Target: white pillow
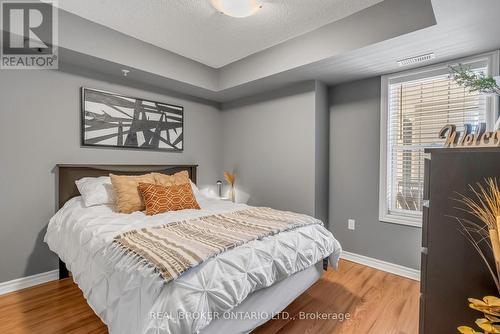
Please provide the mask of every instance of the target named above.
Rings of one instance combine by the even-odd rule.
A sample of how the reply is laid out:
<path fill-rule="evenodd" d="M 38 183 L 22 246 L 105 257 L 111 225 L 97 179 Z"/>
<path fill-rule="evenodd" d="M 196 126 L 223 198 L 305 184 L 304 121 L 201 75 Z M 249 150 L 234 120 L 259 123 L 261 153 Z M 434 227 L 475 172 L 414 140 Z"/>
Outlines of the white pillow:
<path fill-rule="evenodd" d="M 114 192 L 112 186 L 111 180 L 109 176 L 103 176 L 101 177 L 86 177 L 75 181 L 77 187 L 82 197 L 84 202 L 87 207 L 99 205 L 114 204 Z"/>
<path fill-rule="evenodd" d="M 198 202 L 204 198 L 204 197 L 197 186 L 190 180 L 191 185 L 193 193 L 195 197 Z"/>

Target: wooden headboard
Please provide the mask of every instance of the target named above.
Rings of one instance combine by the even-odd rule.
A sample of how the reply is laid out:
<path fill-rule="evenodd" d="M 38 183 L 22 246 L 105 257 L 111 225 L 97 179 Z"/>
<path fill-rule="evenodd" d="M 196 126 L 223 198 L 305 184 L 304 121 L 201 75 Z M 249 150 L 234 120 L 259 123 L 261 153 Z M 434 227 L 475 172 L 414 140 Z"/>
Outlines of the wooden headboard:
<path fill-rule="evenodd" d="M 91 165 L 84 164 L 80 165 L 57 164 L 58 182 L 58 201 L 60 209 L 69 199 L 80 195 L 75 183 L 75 181 L 84 177 L 91 177 L 108 176 L 110 173 L 118 175 L 137 175 L 155 172 L 171 175 L 181 171 L 187 171 L 192 181 L 196 183 L 196 179 L 197 165 Z"/>

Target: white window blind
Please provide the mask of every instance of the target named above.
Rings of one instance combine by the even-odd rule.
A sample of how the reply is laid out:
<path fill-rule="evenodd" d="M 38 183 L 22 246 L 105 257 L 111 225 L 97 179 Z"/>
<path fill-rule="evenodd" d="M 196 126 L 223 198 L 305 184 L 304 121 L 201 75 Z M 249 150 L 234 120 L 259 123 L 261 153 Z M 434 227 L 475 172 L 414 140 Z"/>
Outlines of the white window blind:
<path fill-rule="evenodd" d="M 385 124 L 386 129 L 385 142 L 385 156 L 380 158 L 385 159 L 385 180 L 381 181 L 385 186 L 381 194 L 383 202 L 381 206 L 381 219 L 389 217 L 388 221 L 395 222 L 399 219 L 413 221 L 415 226 L 420 222 L 423 203 L 424 171 L 424 149 L 443 146 L 443 140 L 438 137 L 439 130 L 446 124 L 455 124 L 460 131 L 466 123 L 476 126 L 487 121 L 490 106 L 487 96 L 475 92 L 471 92 L 466 88 L 460 86 L 450 77 L 448 68 L 444 66 L 431 71 L 412 73 L 408 75 L 398 75 L 387 79 L 385 89 L 387 94 Z M 488 73 L 488 61 L 484 60 L 468 64 L 475 72 Z"/>

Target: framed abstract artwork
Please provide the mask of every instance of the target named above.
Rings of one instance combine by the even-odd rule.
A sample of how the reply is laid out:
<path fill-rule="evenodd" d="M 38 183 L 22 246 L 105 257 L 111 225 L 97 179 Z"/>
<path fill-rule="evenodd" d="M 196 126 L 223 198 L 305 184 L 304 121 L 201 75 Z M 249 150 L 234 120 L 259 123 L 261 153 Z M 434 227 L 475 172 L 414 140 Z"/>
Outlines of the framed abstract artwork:
<path fill-rule="evenodd" d="M 82 88 L 81 133 L 81 142 L 83 146 L 94 146 L 139 149 L 169 151 L 183 151 L 183 137 L 184 115 L 183 107 L 139 98 L 125 96 L 118 94 L 86 88 Z"/>

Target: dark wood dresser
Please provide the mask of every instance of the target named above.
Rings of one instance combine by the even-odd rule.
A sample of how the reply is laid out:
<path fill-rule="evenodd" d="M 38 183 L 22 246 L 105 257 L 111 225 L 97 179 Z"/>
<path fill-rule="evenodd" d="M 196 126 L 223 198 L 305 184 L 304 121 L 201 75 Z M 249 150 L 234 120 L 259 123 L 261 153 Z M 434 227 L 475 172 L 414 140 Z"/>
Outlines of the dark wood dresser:
<path fill-rule="evenodd" d="M 460 205 L 452 199 L 457 198 L 456 192 L 468 194 L 468 185 L 483 181 L 485 177 L 491 176 L 500 177 L 500 148 L 477 149 L 431 149 L 426 151 L 424 202 L 422 238 L 421 273 L 420 327 L 420 334 L 447 334 L 458 333 L 457 326 L 462 325 L 474 326 L 474 321 L 482 315 L 468 308 L 467 297 L 481 298 L 490 294 L 496 295 L 497 291 L 483 262 L 464 237 L 460 234 L 456 220 L 448 216 L 462 217 L 463 213 L 455 207 Z"/>

